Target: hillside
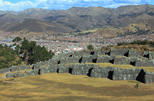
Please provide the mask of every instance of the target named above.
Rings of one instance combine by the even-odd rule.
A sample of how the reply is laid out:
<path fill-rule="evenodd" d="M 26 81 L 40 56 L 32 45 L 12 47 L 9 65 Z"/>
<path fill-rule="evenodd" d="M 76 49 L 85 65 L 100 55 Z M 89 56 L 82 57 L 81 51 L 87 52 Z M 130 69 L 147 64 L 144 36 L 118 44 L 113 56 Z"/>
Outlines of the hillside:
<path fill-rule="evenodd" d="M 150 34 L 154 32 L 153 27 L 153 23 L 151 22 L 152 23 L 146 24 L 147 22 L 144 23 L 143 21 L 143 23 L 141 22 L 138 23 L 133 23 L 126 25 L 128 26 L 118 28 L 110 27 L 102 28 L 98 30 L 95 32 L 93 33 L 96 33 L 104 35 L 108 34 L 110 37 L 122 36 L 127 35 L 131 35 L 135 34 L 139 35 L 144 34 Z M 148 21 L 150 22 L 150 20 Z"/>
<path fill-rule="evenodd" d="M 47 31 L 56 32 L 65 32 L 63 33 L 67 32 L 72 31 L 74 30 L 66 26 L 64 26 L 55 22 L 51 21 L 40 20 L 34 19 L 27 19 L 29 20 L 25 20 L 25 21 L 14 24 L 14 26 L 9 27 L 11 28 L 6 29 L 6 31 L 18 31 L 25 30 L 28 32 L 26 33 L 31 32 L 43 32 Z"/>
<path fill-rule="evenodd" d="M 115 9 L 100 7 L 73 7 L 67 10 L 50 10 L 33 8 L 24 10 L 19 12 L 10 12 L 6 11 L 0 12 L 0 21 L 3 25 L 0 26 L 0 30 L 5 31 L 12 31 L 10 32 L 16 31 L 27 30 L 30 32 L 50 31 L 55 32 L 65 32 L 69 33 L 74 32 L 77 30 L 85 31 L 85 30 L 108 27 L 109 29 L 101 29 L 103 30 L 98 32 L 102 34 L 109 34 L 118 35 L 117 33 L 123 34 L 127 34 L 142 33 L 142 34 L 146 33 L 150 33 L 154 31 L 154 5 L 150 5 L 146 4 L 148 5 L 134 5 L 122 6 Z M 37 22 L 33 21 L 34 25 L 32 29 L 28 26 L 31 24 L 29 19 L 37 20 Z M 110 30 L 112 28 L 117 29 L 115 30 Z M 108 30 L 107 33 L 106 32 L 105 30 Z"/>
<path fill-rule="evenodd" d="M 135 50 L 139 52 L 142 52 L 147 51 L 148 52 L 149 51 L 154 52 L 154 42 L 152 41 L 142 40 L 144 41 L 139 40 L 129 43 L 122 42 L 124 43 L 118 43 L 118 45 L 116 46 L 112 46 L 102 47 L 103 50 L 108 50 L 108 51 L 112 48 L 121 49 L 126 48 L 124 49 L 129 49 L 133 48 Z"/>
<path fill-rule="evenodd" d="M 0 43 L 0 69 L 4 68 L 8 68 L 13 65 L 23 65 L 24 63 L 24 61 L 17 55 L 15 51 L 12 50 L 6 46 L 3 47 Z"/>

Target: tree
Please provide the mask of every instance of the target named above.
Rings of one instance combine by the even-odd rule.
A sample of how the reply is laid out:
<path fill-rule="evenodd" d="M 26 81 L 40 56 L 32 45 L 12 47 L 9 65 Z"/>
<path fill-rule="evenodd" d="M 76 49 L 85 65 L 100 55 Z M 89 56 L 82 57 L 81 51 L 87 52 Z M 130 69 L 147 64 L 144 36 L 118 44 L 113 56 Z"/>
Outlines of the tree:
<path fill-rule="evenodd" d="M 47 50 L 43 45 L 42 49 L 39 45 L 37 46 L 35 41 L 33 41 L 29 42 L 26 38 L 24 38 L 21 44 L 21 48 L 18 44 L 16 47 L 16 52 L 19 54 L 23 54 L 23 57 L 22 58 L 25 62 L 25 64 L 33 64 L 39 61 L 43 61 L 46 60 L 51 59 L 54 54 L 51 53 L 51 50 L 49 53 Z"/>
<path fill-rule="evenodd" d="M 20 37 L 16 37 L 16 38 L 11 41 L 13 42 L 18 42 L 22 40 Z"/>
<path fill-rule="evenodd" d="M 89 50 L 93 50 L 94 49 L 93 45 L 88 45 L 87 48 Z"/>

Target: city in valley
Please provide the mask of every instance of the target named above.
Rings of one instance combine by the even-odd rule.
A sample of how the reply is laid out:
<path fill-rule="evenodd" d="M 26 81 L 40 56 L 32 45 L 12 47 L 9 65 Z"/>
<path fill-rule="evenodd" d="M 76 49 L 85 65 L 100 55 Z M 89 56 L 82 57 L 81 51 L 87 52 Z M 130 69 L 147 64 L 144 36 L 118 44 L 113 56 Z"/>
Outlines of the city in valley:
<path fill-rule="evenodd" d="M 93 45 L 95 49 L 100 49 L 100 48 L 112 45 L 114 46 L 118 44 L 117 43 L 125 42 L 127 43 L 132 42 L 136 40 L 143 40 L 148 39 L 146 40 L 153 41 L 154 39 L 154 35 L 152 34 L 134 35 L 121 36 L 112 38 L 105 38 L 109 35 L 98 35 L 97 33 L 85 35 L 83 36 L 77 36 L 69 35 L 65 36 L 59 35 L 25 35 L 15 34 L 11 34 L 11 32 L 5 32 L 0 34 L 0 43 L 4 45 L 5 43 L 7 46 L 15 44 L 12 41 L 13 39 L 17 37 L 21 37 L 23 40 L 24 36 L 29 41 L 35 41 L 37 45 L 44 46 L 49 52 L 50 50 L 56 55 L 57 55 L 61 53 L 66 53 L 76 51 L 86 50 L 87 49 L 87 45 Z M 11 48 L 15 49 L 15 46 L 14 46 Z"/>

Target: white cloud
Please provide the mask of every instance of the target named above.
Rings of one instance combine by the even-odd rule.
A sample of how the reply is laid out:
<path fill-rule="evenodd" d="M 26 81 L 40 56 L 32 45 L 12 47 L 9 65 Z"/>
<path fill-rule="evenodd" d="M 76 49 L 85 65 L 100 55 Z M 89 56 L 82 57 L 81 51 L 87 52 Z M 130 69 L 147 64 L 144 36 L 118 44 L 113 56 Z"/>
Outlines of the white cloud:
<path fill-rule="evenodd" d="M 13 3 L 6 1 L 4 1 L 0 0 L 0 10 L 5 11 L 7 10 L 12 11 L 13 10 L 14 11 L 18 11 L 23 10 L 27 8 L 36 7 L 36 4 L 29 1 L 21 1 L 17 3 Z"/>
<path fill-rule="evenodd" d="M 119 7 L 120 6 L 133 5 L 139 5 L 137 4 L 133 3 L 135 4 L 125 3 L 116 3 L 109 5 L 103 7 L 115 8 Z"/>
<path fill-rule="evenodd" d="M 73 6 L 80 7 L 96 6 L 100 6 L 107 7 L 115 8 L 123 5 L 138 4 L 143 4 L 150 3 L 150 0 L 35 0 L 35 2 L 27 1 L 21 1 L 17 3 L 13 3 L 6 1 L 0 0 L 0 10 L 5 10 L 3 11 L 10 10 L 19 11 L 29 8 L 34 8 L 39 7 L 37 8 L 52 9 L 67 9 Z"/>
<path fill-rule="evenodd" d="M 150 3 L 150 0 L 113 0 L 114 2 L 119 3 Z"/>

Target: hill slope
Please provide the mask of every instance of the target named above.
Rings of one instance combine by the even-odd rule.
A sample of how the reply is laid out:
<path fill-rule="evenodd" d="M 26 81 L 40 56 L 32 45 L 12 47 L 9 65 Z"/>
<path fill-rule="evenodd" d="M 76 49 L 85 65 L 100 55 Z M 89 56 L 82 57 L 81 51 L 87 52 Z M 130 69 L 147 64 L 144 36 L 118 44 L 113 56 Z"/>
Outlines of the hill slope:
<path fill-rule="evenodd" d="M 130 27 L 130 24 L 136 24 L 138 25 L 140 30 L 144 30 L 147 31 L 144 29 L 150 30 L 148 33 L 153 32 L 154 18 L 154 6 L 152 5 L 136 5 L 138 6 L 133 5 L 129 5 L 127 6 L 122 6 L 115 9 L 100 7 L 73 7 L 67 10 L 49 10 L 33 8 L 18 12 L 8 12 L 11 13 L 5 12 L 0 12 L 0 23 L 3 23 L 3 27 L 1 24 L 0 26 L 0 30 L 9 31 L 14 31 L 27 30 L 30 32 L 48 31 L 59 32 L 73 32 L 77 30 L 84 30 L 96 28 L 101 28 L 107 26 L 113 27 L 118 29 L 115 34 L 120 33 L 124 34 L 125 33 L 132 33 L 130 32 L 136 33 L 133 31 L 137 29 Z M 33 22 L 35 26 L 32 26 L 35 28 L 28 28 L 30 23 L 29 18 L 33 19 L 37 19 L 37 25 L 35 21 L 31 21 Z M 146 27 L 142 27 L 145 26 L 146 24 Z"/>
<path fill-rule="evenodd" d="M 5 30 L 6 31 L 17 31 L 26 30 L 28 32 L 43 32 L 47 31 L 56 32 L 67 32 L 72 31 L 74 30 L 66 26 L 64 26 L 55 22 L 51 21 L 40 20 L 34 19 L 27 19 L 29 20 L 25 20 L 25 21 L 14 24 L 14 26 L 9 26 L 11 27 Z"/>
<path fill-rule="evenodd" d="M 0 69 L 4 68 L 8 68 L 13 65 L 20 65 L 24 64 L 24 61 L 12 50 L 4 46 L 4 48 L 0 43 Z"/>

